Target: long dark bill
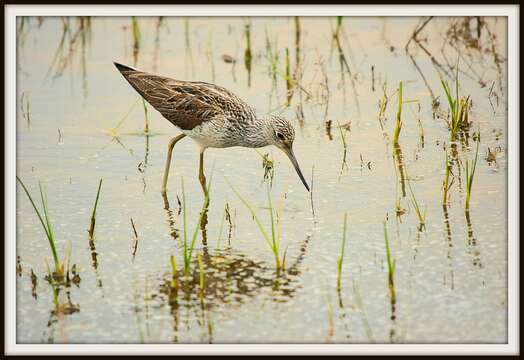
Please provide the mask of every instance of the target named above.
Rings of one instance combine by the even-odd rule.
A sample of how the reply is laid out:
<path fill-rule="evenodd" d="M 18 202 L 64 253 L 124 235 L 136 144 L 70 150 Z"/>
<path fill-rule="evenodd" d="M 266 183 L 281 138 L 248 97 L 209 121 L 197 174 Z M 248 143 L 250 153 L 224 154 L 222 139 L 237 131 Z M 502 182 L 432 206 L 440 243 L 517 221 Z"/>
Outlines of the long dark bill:
<path fill-rule="evenodd" d="M 302 173 L 298 163 L 293 152 L 292 148 L 288 148 L 284 149 L 284 151 L 289 158 L 298 174 L 302 182 L 306 188 L 309 193 L 310 189 Z"/>

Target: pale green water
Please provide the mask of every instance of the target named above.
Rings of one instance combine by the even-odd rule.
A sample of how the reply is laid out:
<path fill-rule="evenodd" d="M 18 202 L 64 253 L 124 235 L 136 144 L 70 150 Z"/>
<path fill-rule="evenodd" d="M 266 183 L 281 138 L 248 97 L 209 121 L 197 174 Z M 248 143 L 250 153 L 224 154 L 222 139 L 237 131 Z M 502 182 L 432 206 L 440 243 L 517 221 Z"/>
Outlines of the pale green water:
<path fill-rule="evenodd" d="M 164 18 L 155 51 L 157 18 L 139 18 L 141 44 L 136 67 L 176 78 L 214 82 L 232 90 L 262 113 L 281 112 L 295 123 L 296 130 L 295 153 L 309 182 L 314 165 L 314 218 L 309 197 L 287 158 L 276 149 L 260 149 L 275 161 L 275 174 L 271 193 L 275 207 L 280 209 L 282 251 L 287 248 L 287 273 L 276 275 L 272 255 L 250 214 L 229 187 L 226 179 L 254 206 L 265 225 L 269 224 L 262 160 L 254 150 L 239 148 L 206 150 L 206 171 L 209 179 L 214 168 L 204 247 L 200 230 L 196 249 L 203 252 L 207 294 L 203 302 L 198 297 L 198 286 L 169 297 L 166 285 L 171 279 L 170 254 L 182 262 L 181 238 L 173 239 L 173 228 L 182 229 L 182 214 L 178 214 L 177 195 L 181 198 L 181 177 L 185 181 L 189 233 L 193 232 L 204 199 L 197 179 L 198 149 L 189 138 L 175 146 L 168 196 L 171 209 L 166 211 L 160 190 L 167 143 L 178 131 L 152 108 L 148 109 L 150 128 L 156 135 L 148 137 L 129 134 L 143 131 L 145 116 L 137 95 L 116 70 L 111 61 L 133 65 L 133 45 L 129 18 L 94 18 L 83 48 L 81 35 L 74 39 L 78 19 L 70 18 L 72 30 L 56 63 L 63 70 L 58 77 L 54 66 L 46 77 L 63 33 L 61 18 L 45 18 L 40 28 L 35 18 L 25 25 L 18 53 L 18 97 L 30 100 L 30 122 L 21 110 L 17 119 L 17 174 L 36 196 L 38 179 L 46 185 L 51 215 L 61 257 L 70 242 L 72 262 L 78 266 L 82 282 L 60 292 L 60 301 L 67 302 L 66 290 L 80 311 L 69 315 L 53 316 L 53 289 L 43 278 L 52 259 L 46 237 L 22 188 L 17 189 L 17 255 L 21 257 L 22 273 L 17 279 L 17 341 L 22 343 L 59 342 L 373 342 L 484 342 L 503 343 L 507 341 L 507 228 L 506 95 L 506 61 L 500 63 L 502 74 L 498 73 L 489 54 L 479 57 L 471 47 L 461 60 L 461 92 L 472 98 L 472 133 L 480 129 L 481 141 L 468 222 L 464 212 L 465 188 L 464 169 L 456 170 L 448 204 L 449 231 L 441 204 L 445 153 L 442 145 L 450 140 L 445 120 L 432 117 L 432 96 L 403 48 L 420 19 L 344 18 L 341 40 L 353 78 L 341 71 L 336 47 L 331 40 L 336 19 L 301 18 L 301 43 L 303 126 L 297 121 L 296 108 L 301 101 L 298 89 L 286 109 L 285 50 L 288 46 L 292 72 L 295 68 L 295 31 L 293 19 L 251 18 L 252 63 L 250 87 L 244 61 L 244 18 Z M 400 144 L 413 190 L 426 215 L 426 228 L 422 233 L 408 191 L 400 204 L 407 212 L 397 220 L 394 207 L 398 189 L 391 141 L 397 104 L 395 90 L 403 80 L 404 100 L 419 100 L 404 105 Z M 448 47 L 441 50 L 451 19 L 435 19 L 420 33 L 429 40 L 425 45 L 441 62 L 444 55 L 455 65 L 457 54 Z M 446 116 L 447 106 L 438 75 L 425 53 L 411 44 L 416 61 L 441 104 L 438 112 Z M 382 222 L 386 216 L 392 254 L 396 259 L 395 286 L 397 299 L 394 315 L 391 308 Z M 86 232 L 99 179 L 103 178 L 95 235 L 97 266 L 93 265 Z M 339 255 L 344 212 L 348 213 L 347 243 L 340 295 L 336 290 L 336 262 Z M 272 85 L 266 46 L 266 32 L 278 50 L 278 71 L 276 89 Z M 497 51 L 505 57 L 505 19 L 487 19 L 491 30 L 498 36 Z M 388 102 L 384 138 L 378 118 L 383 83 L 387 79 Z M 461 163 L 474 158 L 475 143 L 470 137 L 469 146 L 458 146 Z M 347 157 L 343 167 L 343 146 L 338 125 L 349 122 Z M 133 219 L 139 236 L 137 253 L 132 259 L 133 233 L 129 218 Z M 221 221 L 228 203 L 234 227 L 228 241 L 229 223 Z M 107 133 L 133 108 L 118 131 L 118 142 Z M 39 276 L 35 299 L 31 293 L 30 268 Z M 500 148 L 495 165 L 485 160 L 488 149 Z M 325 132 L 325 120 L 332 120 L 332 141 Z M 237 59 L 235 67 L 221 59 L 225 53 Z M 483 75 L 485 88 L 467 74 Z M 75 43 L 71 58 L 65 61 L 71 38 Z M 425 135 L 422 143 L 417 117 Z"/>

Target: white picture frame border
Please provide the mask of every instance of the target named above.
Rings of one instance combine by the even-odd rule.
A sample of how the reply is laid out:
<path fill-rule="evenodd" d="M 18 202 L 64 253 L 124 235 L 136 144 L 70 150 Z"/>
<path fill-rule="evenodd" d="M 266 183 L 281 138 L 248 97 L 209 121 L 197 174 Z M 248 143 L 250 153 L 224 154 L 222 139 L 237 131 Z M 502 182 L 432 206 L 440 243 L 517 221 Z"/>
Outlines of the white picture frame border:
<path fill-rule="evenodd" d="M 209 354 L 269 354 L 307 355 L 318 354 L 364 354 L 368 355 L 401 354 L 411 355 L 420 354 L 476 354 L 480 355 L 505 354 L 518 354 L 520 350 L 519 338 L 519 223 L 519 94 L 520 90 L 519 75 L 519 5 L 204 5 L 5 5 L 4 10 L 4 59 L 5 93 L 4 126 L 4 200 L 4 329 L 5 355 L 31 355 L 42 354 L 51 355 L 108 354 L 112 355 Z M 16 16 L 337 16 L 507 16 L 508 22 L 508 210 L 508 344 L 502 344 L 16 344 L 16 338 L 16 154 L 16 90 L 16 31 Z"/>

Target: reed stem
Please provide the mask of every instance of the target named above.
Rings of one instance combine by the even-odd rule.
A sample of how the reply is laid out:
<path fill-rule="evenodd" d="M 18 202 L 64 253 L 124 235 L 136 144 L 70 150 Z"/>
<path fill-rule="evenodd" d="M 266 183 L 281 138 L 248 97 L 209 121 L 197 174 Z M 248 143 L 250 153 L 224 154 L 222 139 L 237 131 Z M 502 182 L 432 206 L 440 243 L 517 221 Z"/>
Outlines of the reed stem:
<path fill-rule="evenodd" d="M 344 214 L 343 231 L 343 237 L 341 247 L 341 252 L 339 257 L 337 261 L 337 291 L 340 291 L 341 287 L 341 274 L 343 261 L 344 257 L 346 242 L 347 217 L 347 213 Z"/>
<path fill-rule="evenodd" d="M 96 221 L 96 212 L 99 199 L 100 192 L 102 184 L 102 179 L 100 179 L 98 188 L 92 213 L 90 223 L 89 229 L 88 230 L 89 236 L 92 240 L 94 234 L 94 230 Z"/>

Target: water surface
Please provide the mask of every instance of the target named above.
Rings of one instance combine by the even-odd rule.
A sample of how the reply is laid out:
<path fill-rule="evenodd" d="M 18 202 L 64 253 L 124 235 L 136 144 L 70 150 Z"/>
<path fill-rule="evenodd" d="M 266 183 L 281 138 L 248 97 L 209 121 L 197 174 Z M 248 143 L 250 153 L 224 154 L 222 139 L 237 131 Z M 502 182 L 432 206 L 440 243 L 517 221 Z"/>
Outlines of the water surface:
<path fill-rule="evenodd" d="M 420 31 L 420 46 L 408 39 L 425 18 L 343 18 L 338 41 L 332 38 L 338 23 L 336 18 L 300 18 L 297 49 L 295 18 L 137 18 L 141 42 L 133 40 L 133 19 L 123 18 L 34 18 L 19 20 L 18 55 L 17 174 L 36 197 L 39 179 L 45 187 L 60 258 L 70 249 L 70 262 L 78 267 L 81 283 L 59 289 L 58 302 L 77 306 L 71 314 L 57 313 L 52 288 L 44 279 L 52 259 L 45 233 L 20 185 L 17 191 L 17 252 L 22 270 L 17 278 L 17 341 L 21 343 L 63 342 L 76 343 L 196 342 L 231 343 L 275 342 L 406 343 L 435 342 L 507 342 L 507 180 L 506 21 L 502 18 L 484 18 L 479 41 L 475 18 L 465 25 L 464 19 L 434 18 Z M 204 297 L 200 297 L 198 269 L 176 290 L 171 285 L 170 254 L 182 265 L 183 214 L 177 200 L 182 198 L 181 179 L 186 191 L 188 233 L 193 234 L 204 199 L 198 180 L 198 146 L 187 138 L 175 146 L 166 204 L 160 191 L 168 140 L 180 132 L 148 106 L 150 135 L 144 136 L 144 109 L 138 96 L 113 66 L 113 60 L 174 78 L 214 82 L 233 91 L 263 114 L 274 112 L 288 117 L 296 127 L 295 153 L 307 178 L 313 177 L 313 216 L 310 198 L 286 157 L 276 148 L 206 150 L 206 175 L 213 180 L 206 223 L 199 229 L 195 252 L 202 253 L 205 276 Z M 438 71 L 450 82 L 459 53 L 460 92 L 472 100 L 469 139 L 458 142 L 448 204 L 443 209 L 442 198 L 446 151 L 451 152 L 447 123 L 448 108 Z M 286 249 L 286 270 L 277 272 L 272 254 L 250 213 L 230 188 L 229 182 L 253 207 L 268 230 L 270 226 L 262 156 L 267 153 L 275 164 L 271 195 L 281 225 L 281 255 Z M 403 81 L 403 124 L 400 136 L 401 166 L 426 217 L 426 227 L 421 230 L 407 182 L 404 196 L 392 145 L 399 81 Z M 465 212 L 465 161 L 474 159 L 479 132 L 480 143 L 469 214 Z M 392 307 L 382 221 L 387 225 L 392 256 L 396 259 L 394 280 L 396 300 Z M 344 212 L 348 214 L 347 245 L 342 268 L 341 291 L 335 290 Z M 95 248 L 90 247 L 87 230 L 99 179 L 103 178 L 94 239 Z M 295 85 L 288 104 L 286 81 L 286 48 Z M 384 116 L 379 121 L 379 104 L 385 90 L 389 99 Z M 251 59 L 246 62 L 246 25 L 249 29 Z M 32 291 L 30 269 L 38 276 L 38 286 Z M 130 218 L 136 226 L 138 241 L 134 258 L 134 236 Z M 486 160 L 488 150 L 496 154 L 496 162 Z M 405 212 L 397 217 L 396 200 Z M 231 221 L 224 220 L 227 204 Z M 349 131 L 338 129 L 350 122 Z M 490 43 L 495 53 L 484 51 Z"/>

